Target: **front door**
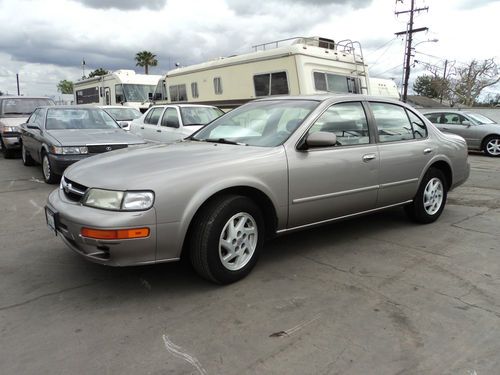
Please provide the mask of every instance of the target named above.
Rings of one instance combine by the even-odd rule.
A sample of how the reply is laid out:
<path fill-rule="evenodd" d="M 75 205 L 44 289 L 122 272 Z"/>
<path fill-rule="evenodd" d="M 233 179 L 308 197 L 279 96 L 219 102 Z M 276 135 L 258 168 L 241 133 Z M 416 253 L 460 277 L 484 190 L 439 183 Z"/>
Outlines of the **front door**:
<path fill-rule="evenodd" d="M 333 147 L 310 149 L 304 151 L 296 150 L 287 151 L 289 166 L 289 228 L 310 224 L 369 210 L 375 208 L 378 188 L 379 160 L 378 150 L 373 138 L 370 134 L 365 111 L 361 102 L 347 102 L 333 105 L 320 116 L 309 130 L 309 134 L 318 131 L 336 133 L 338 143 Z"/>

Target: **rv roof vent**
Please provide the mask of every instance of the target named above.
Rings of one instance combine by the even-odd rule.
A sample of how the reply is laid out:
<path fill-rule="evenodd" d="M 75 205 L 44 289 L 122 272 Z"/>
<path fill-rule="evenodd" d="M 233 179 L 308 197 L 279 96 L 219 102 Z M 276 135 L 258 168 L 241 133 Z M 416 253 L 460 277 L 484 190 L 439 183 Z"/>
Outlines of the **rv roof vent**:
<path fill-rule="evenodd" d="M 114 72 L 115 74 L 124 75 L 135 75 L 135 71 L 133 70 L 119 69 L 121 70 L 118 70 Z"/>
<path fill-rule="evenodd" d="M 304 38 L 299 38 L 295 40 L 294 44 L 303 44 L 311 46 L 314 46 L 327 49 L 331 49 L 331 50 L 335 49 L 335 44 L 334 40 L 316 36 L 312 37 Z"/>

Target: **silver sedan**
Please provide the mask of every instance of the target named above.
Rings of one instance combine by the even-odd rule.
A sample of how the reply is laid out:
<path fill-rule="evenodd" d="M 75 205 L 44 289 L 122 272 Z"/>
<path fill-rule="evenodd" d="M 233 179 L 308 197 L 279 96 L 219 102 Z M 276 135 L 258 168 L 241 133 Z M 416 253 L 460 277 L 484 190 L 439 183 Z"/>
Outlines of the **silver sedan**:
<path fill-rule="evenodd" d="M 481 114 L 466 111 L 448 110 L 440 110 L 438 111 L 426 111 L 424 116 L 437 126 L 437 128 L 444 132 L 457 134 L 463 137 L 467 142 L 469 149 L 473 150 L 482 151 L 489 156 L 500 157 L 500 125 L 491 119 Z"/>
<path fill-rule="evenodd" d="M 462 137 L 443 134 L 411 107 L 399 102 L 362 96 L 311 96 L 307 97 L 277 97 L 254 101 L 225 114 L 184 141 L 168 145 L 154 145 L 134 150 L 121 150 L 84 160 L 66 169 L 59 188 L 50 194 L 46 208 L 47 224 L 72 249 L 92 262 L 116 266 L 123 266 L 176 261 L 185 253 L 201 276 L 216 283 L 230 283 L 245 277 L 255 265 L 265 240 L 274 236 L 401 205 L 414 221 L 428 224 L 438 219 L 444 209 L 448 191 L 463 183 L 469 176 L 466 143 Z"/>

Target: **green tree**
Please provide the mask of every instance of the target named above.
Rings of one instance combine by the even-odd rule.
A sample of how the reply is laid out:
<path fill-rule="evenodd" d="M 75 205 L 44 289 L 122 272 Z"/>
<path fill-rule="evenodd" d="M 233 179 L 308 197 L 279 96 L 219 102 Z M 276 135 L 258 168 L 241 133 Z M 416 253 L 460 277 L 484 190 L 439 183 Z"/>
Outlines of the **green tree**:
<path fill-rule="evenodd" d="M 446 86 L 446 83 L 440 78 L 434 76 L 428 75 L 424 75 L 417 77 L 413 85 L 413 90 L 419 95 L 431 98 L 436 98 L 440 97 L 442 87 Z"/>
<path fill-rule="evenodd" d="M 105 75 L 109 73 L 110 72 L 102 68 L 99 68 L 89 73 L 88 78 L 96 77 L 97 76 L 101 76 Z"/>
<path fill-rule="evenodd" d="M 73 82 L 71 81 L 66 80 L 62 80 L 58 83 L 57 88 L 57 90 L 63 94 L 73 94 Z"/>
<path fill-rule="evenodd" d="M 148 51 L 141 51 L 136 54 L 135 58 L 136 62 L 136 66 L 140 66 L 145 68 L 145 74 L 149 74 L 149 66 L 157 66 L 158 62 L 157 58 L 156 60 L 156 55 Z"/>

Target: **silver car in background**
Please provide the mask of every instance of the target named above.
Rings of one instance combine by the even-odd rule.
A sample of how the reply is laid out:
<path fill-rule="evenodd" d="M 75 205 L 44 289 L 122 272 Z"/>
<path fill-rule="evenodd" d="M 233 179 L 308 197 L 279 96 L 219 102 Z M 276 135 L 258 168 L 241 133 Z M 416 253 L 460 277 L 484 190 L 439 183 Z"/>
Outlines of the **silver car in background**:
<path fill-rule="evenodd" d="M 182 139 L 190 135 L 205 125 L 225 113 L 217 107 L 205 105 L 187 104 L 169 104 L 167 105 L 157 105 L 150 108 L 145 112 L 143 116 L 131 122 L 130 131 L 149 142 L 164 143 L 171 143 Z"/>
<path fill-rule="evenodd" d="M 496 157 L 500 157 L 500 125 L 493 120 L 481 114 L 466 111 L 448 110 L 433 111 L 425 111 L 424 116 L 434 124 L 439 129 L 444 132 L 456 134 L 462 136 L 466 141 L 469 149 L 473 150 L 482 151 L 489 156 Z"/>
<path fill-rule="evenodd" d="M 212 122 L 186 140 L 168 145 L 154 145 L 134 150 L 121 150 L 82 161 L 66 170 L 58 188 L 50 194 L 46 208 L 47 224 L 70 248 L 89 260 L 106 265 L 123 266 L 175 261 L 183 254 L 189 258 L 200 276 L 217 283 L 230 283 L 245 277 L 255 264 L 266 238 L 396 206 L 403 206 L 410 217 L 421 224 L 435 221 L 443 212 L 448 191 L 463 183 L 469 176 L 466 143 L 462 137 L 443 134 L 411 107 L 396 101 L 354 95 L 338 96 L 276 97 L 253 101 L 230 112 Z"/>
<path fill-rule="evenodd" d="M 112 117 L 118 124 L 123 130 L 130 131 L 130 125 L 132 121 L 141 117 L 142 113 L 137 109 L 132 107 L 107 105 L 105 106 L 98 106 L 102 109 Z"/>

